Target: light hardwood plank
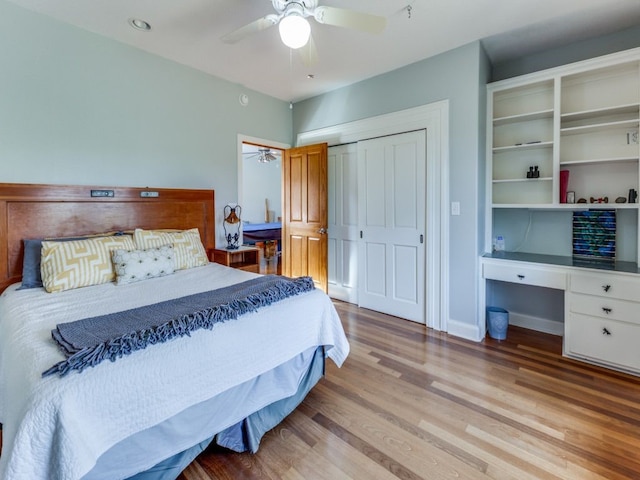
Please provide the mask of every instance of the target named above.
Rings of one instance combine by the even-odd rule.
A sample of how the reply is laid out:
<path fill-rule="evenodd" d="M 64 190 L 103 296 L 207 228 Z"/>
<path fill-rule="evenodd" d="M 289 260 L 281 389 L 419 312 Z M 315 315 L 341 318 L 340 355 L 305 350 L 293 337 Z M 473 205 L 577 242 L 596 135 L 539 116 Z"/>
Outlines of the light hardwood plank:
<path fill-rule="evenodd" d="M 350 356 L 340 370 L 329 362 L 324 377 L 295 411 L 264 438 L 257 454 L 238 454 L 210 447 L 180 476 L 180 480 L 244 479 L 393 479 L 427 480 L 445 478 L 520 480 L 526 479 L 613 480 L 640 479 L 640 383 L 639 378 L 561 357 L 561 338 L 511 326 L 506 341 L 496 341 L 488 338 L 478 344 L 430 330 L 425 326 L 339 302 L 335 302 L 352 347 Z"/>

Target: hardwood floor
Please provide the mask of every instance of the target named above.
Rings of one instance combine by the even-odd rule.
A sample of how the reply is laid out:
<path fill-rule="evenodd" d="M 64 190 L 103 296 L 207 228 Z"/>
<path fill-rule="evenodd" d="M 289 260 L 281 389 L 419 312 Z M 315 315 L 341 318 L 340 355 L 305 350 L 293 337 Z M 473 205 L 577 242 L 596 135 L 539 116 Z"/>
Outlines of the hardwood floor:
<path fill-rule="evenodd" d="M 507 340 L 474 343 L 426 329 L 421 325 L 335 302 L 351 344 L 351 354 L 340 370 L 329 361 L 326 375 L 289 417 L 263 438 L 258 454 L 238 454 L 211 448 L 202 453 L 179 478 L 183 480 L 236 479 L 451 479 L 640 479 L 640 378 L 562 358 L 560 338 L 510 326 Z"/>

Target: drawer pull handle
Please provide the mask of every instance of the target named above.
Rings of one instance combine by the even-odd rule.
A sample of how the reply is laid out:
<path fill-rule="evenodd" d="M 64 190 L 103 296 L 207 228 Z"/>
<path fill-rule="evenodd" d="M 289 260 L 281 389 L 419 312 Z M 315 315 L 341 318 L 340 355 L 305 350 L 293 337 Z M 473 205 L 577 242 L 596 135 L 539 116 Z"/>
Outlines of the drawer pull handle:
<path fill-rule="evenodd" d="M 606 284 L 608 285 L 603 285 L 602 287 L 605 292 L 608 292 L 610 290 L 611 286 L 611 285 Z"/>
<path fill-rule="evenodd" d="M 526 277 L 524 275 L 520 274 L 517 275 L 518 279 L 522 280 Z"/>
<path fill-rule="evenodd" d="M 607 328 L 603 328 L 602 333 L 604 335 L 610 336 L 611 334 L 611 333 Z"/>
<path fill-rule="evenodd" d="M 612 309 L 607 307 L 602 307 L 602 309 L 606 314 L 610 314 L 612 311 Z"/>

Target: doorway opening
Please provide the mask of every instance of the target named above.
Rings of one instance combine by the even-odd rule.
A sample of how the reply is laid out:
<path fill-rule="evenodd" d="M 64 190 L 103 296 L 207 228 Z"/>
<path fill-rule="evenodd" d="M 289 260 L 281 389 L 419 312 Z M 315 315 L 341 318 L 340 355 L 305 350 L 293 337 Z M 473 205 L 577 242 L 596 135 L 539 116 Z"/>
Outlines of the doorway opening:
<path fill-rule="evenodd" d="M 285 147 L 269 145 L 265 142 L 241 141 L 241 157 L 239 167 L 239 202 L 242 207 L 242 224 L 243 244 L 257 247 L 260 251 L 260 263 L 259 274 L 281 274 L 282 268 L 282 159 Z"/>

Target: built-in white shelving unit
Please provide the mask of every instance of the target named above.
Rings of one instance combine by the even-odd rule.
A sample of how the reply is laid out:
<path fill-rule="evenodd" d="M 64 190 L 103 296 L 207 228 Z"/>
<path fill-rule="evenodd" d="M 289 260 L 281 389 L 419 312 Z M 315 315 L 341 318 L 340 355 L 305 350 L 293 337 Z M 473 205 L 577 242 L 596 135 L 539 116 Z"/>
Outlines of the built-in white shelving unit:
<path fill-rule="evenodd" d="M 491 173 L 491 190 L 493 203 L 499 206 L 533 204 L 547 204 L 552 202 L 554 181 L 553 164 L 554 135 L 553 131 L 554 107 L 554 80 L 543 81 L 495 91 L 492 97 L 490 127 L 492 133 L 490 138 L 492 166 Z M 526 178 L 529 167 L 538 165 L 539 178 Z"/>
<path fill-rule="evenodd" d="M 640 48 L 490 84 L 488 90 L 485 254 L 481 259 L 479 316 L 483 325 L 486 302 L 504 303 L 509 310 L 509 323 L 564 336 L 563 352 L 567 356 L 640 375 L 640 355 L 636 346 L 640 340 L 640 211 L 638 202 L 629 203 L 629 191 L 640 191 L 640 147 L 637 142 L 640 119 Z M 573 211 L 584 209 L 616 209 L 616 262 L 585 261 L 573 256 Z M 507 251 L 492 253 L 493 237 L 500 234 Z M 568 179 L 566 190 L 575 192 L 575 200 L 583 199 L 583 203 L 568 203 L 561 186 Z M 531 167 L 537 167 L 537 178 L 527 178 Z M 558 302 L 564 303 L 564 311 L 558 316 Z M 616 203 L 616 198 L 625 198 L 626 203 Z M 505 229 L 511 243 L 504 240 Z"/>
<path fill-rule="evenodd" d="M 603 209 L 638 210 L 638 203 L 614 203 L 617 197 L 629 198 L 629 190 L 638 191 L 640 186 L 640 148 L 637 141 L 640 122 L 640 48 L 494 83 L 488 86 L 487 171 L 487 222 L 486 251 L 491 251 L 493 238 L 492 219 L 494 210 L 517 208 L 564 211 L 590 208 Z M 584 199 L 586 203 L 567 204 L 561 193 L 561 176 L 568 175 L 568 191 L 575 192 L 575 200 Z M 537 166 L 538 178 L 526 178 L 531 166 Z M 609 203 L 591 203 L 591 197 L 596 201 L 606 197 Z"/>

